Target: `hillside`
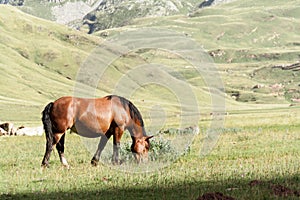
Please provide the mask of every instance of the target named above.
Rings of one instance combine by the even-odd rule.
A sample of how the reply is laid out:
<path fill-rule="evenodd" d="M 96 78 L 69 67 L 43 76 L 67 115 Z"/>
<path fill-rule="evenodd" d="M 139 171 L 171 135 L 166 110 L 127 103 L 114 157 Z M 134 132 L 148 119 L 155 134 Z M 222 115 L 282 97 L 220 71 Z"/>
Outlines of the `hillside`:
<path fill-rule="evenodd" d="M 176 14 L 181 14 L 185 15 L 199 8 L 228 2 L 233 0 L 214 0 L 206 1 L 190 0 L 186 1 L 180 0 L 163 0 L 159 1 L 153 0 L 144 1 L 136 0 L 87 0 L 71 1 L 59 0 L 55 1 L 51 0 L 37 2 L 32 0 L 8 0 L 4 1 L 0 1 L 0 4 L 9 4 L 14 6 L 18 6 L 18 8 L 30 14 L 46 19 L 51 20 L 79 29 L 85 29 L 90 33 L 99 30 L 116 27 L 124 26 L 130 23 L 134 18 L 149 17 L 155 17 L 168 16 Z"/>
<path fill-rule="evenodd" d="M 129 1 L 119 0 L 115 1 L 109 0 L 103 2 L 98 8 L 93 11 L 89 13 L 84 17 L 83 24 L 78 24 L 82 30 L 85 26 L 89 33 L 110 28 L 119 27 L 125 26 L 131 23 L 133 19 L 145 17 L 157 17 L 168 16 L 176 14 L 186 14 L 192 11 L 197 7 L 198 1 L 196 0 L 190 0 L 186 1 L 178 0 L 160 0 L 162 1 L 151 0 L 146 1 L 130 0 Z"/>
<path fill-rule="evenodd" d="M 167 29 L 183 34 L 192 39 L 202 46 L 213 59 L 219 68 L 219 72 L 222 76 L 224 81 L 227 95 L 237 102 L 247 103 L 247 105 L 268 104 L 290 104 L 294 105 L 300 101 L 299 80 L 300 82 L 299 72 L 296 68 L 288 70 L 288 66 L 299 65 L 299 60 L 300 50 L 299 45 L 300 37 L 297 31 L 300 27 L 299 2 L 295 1 L 284 2 L 279 0 L 277 1 L 263 1 L 251 0 L 246 3 L 242 1 L 237 1 L 212 7 L 201 9 L 189 14 L 188 16 L 178 15 L 163 17 L 147 17 L 139 19 L 135 19 L 131 24 L 120 29 L 107 29 L 93 34 L 106 38 L 114 37 L 118 32 L 123 31 L 148 27 L 150 28 Z M 230 102 L 229 106 L 235 105 Z"/>
<path fill-rule="evenodd" d="M 165 16 L 177 14 L 186 14 L 196 8 L 199 3 L 197 0 L 190 0 L 186 1 L 180 0 L 163 0 L 159 1 L 153 0 L 144 1 L 136 0 L 91 0 L 69 1 L 62 0 L 56 1 L 49 0 L 37 2 L 32 0 L 25 0 L 17 1 L 7 0 L 6 3 L 17 6 L 24 11 L 33 15 L 50 20 L 52 20 L 62 24 L 67 24 L 70 26 L 83 29 L 85 24 L 90 33 L 108 28 L 124 26 L 136 18 L 148 16 L 156 17 L 159 16 Z"/>
<path fill-rule="evenodd" d="M 176 15 L 180 14 L 184 15 L 193 12 L 199 8 L 202 8 L 210 6 L 214 6 L 221 3 L 227 3 L 233 0 L 211 0 L 207 1 L 191 0 L 186 1 L 180 0 L 163 0 L 159 1 L 153 0 L 144 1 L 136 0 L 87 0 L 71 1 L 59 0 L 55 1 L 51 0 L 41 1 L 37 2 L 32 0 L 7 0 L 3 1 L 0 1 L 0 4 L 7 4 L 15 6 L 27 13 L 49 20 L 55 21 L 61 24 L 64 24 L 74 28 L 84 30 L 89 33 L 109 28 L 126 26 L 132 22 L 135 18 L 152 17 L 158 17 Z"/>
<path fill-rule="evenodd" d="M 1 105 L 0 121 L 11 121 L 17 124 L 40 124 L 40 114 L 43 108 L 47 103 L 65 95 L 98 96 L 114 93 L 116 84 L 123 75 L 139 65 L 146 65 L 150 63 L 145 56 L 156 54 L 161 56 L 159 61 L 162 64 L 170 61 L 165 59 L 171 57 L 168 53 L 158 51 L 134 52 L 124 56 L 112 63 L 112 67 L 108 68 L 102 76 L 97 86 L 91 87 L 93 79 L 97 79 L 97 69 L 94 71 L 83 71 L 84 74 L 89 73 L 93 74 L 87 76 L 87 81 L 77 74 L 83 67 L 97 66 L 97 61 L 103 52 L 101 48 L 96 48 L 102 41 L 100 38 L 77 31 L 68 28 L 60 25 L 25 14 L 13 7 L 0 5 L 0 13 L 1 39 L 0 43 L 1 47 L 0 64 L 0 69 L 2 73 L 0 97 L 1 99 Z M 176 97 L 166 89 L 154 85 L 148 84 L 139 88 L 132 99 L 143 112 L 158 102 L 164 107 L 167 115 L 177 115 L 181 112 Z M 193 90 L 198 91 L 200 104 L 209 109 L 209 93 L 201 88 L 197 88 L 191 84 Z M 175 67 L 180 67 L 189 64 L 174 55 L 172 61 Z M 178 78 L 171 74 L 166 74 L 171 81 L 177 84 L 183 82 L 182 78 Z M 125 95 L 129 94 L 126 87 L 122 91 Z M 93 92 L 94 87 L 98 88 L 95 95 Z M 196 75 L 188 75 L 192 80 Z M 136 84 L 136 80 L 132 80 L 132 84 Z M 201 81 L 196 84 L 201 85 Z M 196 73 L 192 71 L 188 73 Z"/>
<path fill-rule="evenodd" d="M 299 44 L 300 38 L 298 31 L 300 28 L 300 4 L 296 1 L 282 2 L 284 1 L 261 1 L 253 0 L 246 3 L 242 1 L 237 1 L 199 10 L 187 16 L 175 16 L 159 18 L 151 18 L 137 19 L 132 25 L 132 27 L 151 27 L 166 28 L 185 34 L 189 37 L 194 39 L 206 49 L 219 67 L 226 85 L 226 91 L 228 95 L 240 102 L 267 103 L 286 103 L 294 99 L 296 103 L 299 96 L 299 72 L 295 70 L 282 70 L 279 66 L 291 65 L 299 63 L 300 48 Z M 109 34 L 109 29 L 105 32 Z M 115 32 L 114 28 L 111 32 Z M 100 31 L 97 35 L 101 35 Z"/>
<path fill-rule="evenodd" d="M 77 69 L 88 55 L 91 50 L 101 41 L 99 38 L 93 37 L 57 24 L 34 17 L 24 13 L 13 7 L 9 6 L 0 5 L 0 64 L 1 76 L 0 83 L 1 87 L 0 96 L 0 111 L 1 109 L 0 118 L 1 122 L 5 120 L 17 122 L 35 123 L 40 120 L 40 113 L 44 105 L 48 102 L 62 95 L 73 94 L 73 81 L 76 77 Z"/>
<path fill-rule="evenodd" d="M 291 103 L 295 104 L 300 100 L 299 83 L 299 70 L 287 67 L 299 63 L 300 48 L 299 43 L 300 37 L 297 31 L 300 27 L 299 2 L 295 1 L 266 1 L 250 0 L 246 3 L 238 0 L 233 2 L 195 11 L 189 15 L 178 15 L 158 17 L 146 17 L 134 20 L 129 24 L 121 28 L 114 28 L 96 32 L 90 35 L 26 14 L 13 7 L 0 5 L 0 68 L 1 72 L 0 111 L 0 121 L 12 121 L 18 124 L 40 124 L 40 113 L 46 103 L 63 95 L 73 95 L 78 71 L 88 58 L 97 61 L 93 50 L 103 41 L 102 37 L 108 39 L 116 37 L 119 33 L 146 27 L 171 30 L 183 35 L 201 45 L 215 62 L 218 68 L 218 72 L 222 77 L 227 95 L 226 100 L 226 107 L 229 112 L 234 112 L 251 109 L 263 110 L 283 107 L 287 108 Z M 168 77 L 177 83 L 184 80 L 190 85 L 197 99 L 202 113 L 209 113 L 211 104 L 210 94 L 201 77 L 194 70 L 187 70 L 190 64 L 181 58 L 163 50 L 144 50 L 133 52 L 114 61 L 99 83 L 97 92 L 99 96 L 114 92 L 114 85 L 123 77 L 124 73 L 130 72 L 134 67 L 155 63 L 174 67 L 181 75 L 169 73 Z M 147 117 L 146 109 L 151 108 L 154 113 L 164 115 L 158 107 L 152 107 L 157 101 L 166 108 L 167 115 L 178 115 L 178 101 L 172 92 L 154 85 L 146 85 L 137 90 L 133 100 Z M 81 91 L 91 90 L 85 85 L 80 85 Z"/>

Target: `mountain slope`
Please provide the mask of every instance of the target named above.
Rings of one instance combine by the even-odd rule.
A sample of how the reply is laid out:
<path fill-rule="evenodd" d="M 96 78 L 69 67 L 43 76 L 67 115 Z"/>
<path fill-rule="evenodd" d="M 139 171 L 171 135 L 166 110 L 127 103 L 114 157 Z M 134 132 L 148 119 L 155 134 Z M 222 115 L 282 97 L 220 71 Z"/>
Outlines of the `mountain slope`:
<path fill-rule="evenodd" d="M 83 25 L 88 25 L 89 34 L 96 31 L 105 29 L 109 28 L 118 27 L 124 26 L 130 24 L 132 20 L 136 18 L 147 17 L 156 17 L 167 16 L 177 14 L 186 14 L 194 10 L 198 1 L 192 0 L 185 1 L 179 0 L 160 0 L 162 1 L 150 0 L 145 1 L 129 0 L 125 1 L 123 0 L 109 0 L 105 1 L 94 11 L 85 16 L 84 20 Z"/>
<path fill-rule="evenodd" d="M 123 26 L 131 22 L 132 19 L 140 17 L 151 16 L 153 17 L 158 16 L 166 16 L 176 14 L 186 14 L 196 8 L 199 3 L 197 0 L 163 0 L 159 1 L 155 0 L 101 0 L 90 0 L 68 1 L 63 0 L 55 1 L 43 1 L 37 2 L 33 0 L 23 0 L 21 1 L 4 1 L 7 3 L 14 5 L 18 5 L 20 9 L 26 12 L 42 18 L 55 21 L 59 23 L 66 24 L 78 28 L 85 24 L 89 25 L 89 32 L 91 33 L 97 30 L 102 30 L 108 28 Z"/>
<path fill-rule="evenodd" d="M 37 121 L 40 117 L 40 113 L 42 108 L 47 102 L 64 94 L 72 94 L 73 81 L 76 77 L 77 69 L 88 55 L 90 50 L 98 44 L 99 38 L 92 37 L 59 25 L 26 14 L 13 7 L 9 6 L 0 5 L 0 67 L 1 73 L 0 86 L 1 84 L 0 98 L 1 102 L 0 107 L 1 113 L 0 120 L 27 121 Z"/>
<path fill-rule="evenodd" d="M 133 20 L 131 24 L 123 27 L 96 32 L 92 35 L 88 35 L 51 22 L 27 15 L 12 7 L 0 5 L 0 68 L 1 72 L 0 111 L 0 120 L 6 120 L 21 123 L 40 123 L 40 113 L 46 103 L 63 95 L 74 95 L 74 86 L 78 70 L 87 58 L 92 54 L 95 47 L 104 40 L 97 36 L 109 38 L 130 30 L 138 30 L 145 27 L 164 28 L 180 33 L 200 44 L 215 61 L 225 84 L 227 109 L 232 110 L 257 109 L 264 109 L 283 107 L 288 107 L 293 99 L 300 100 L 299 83 L 299 71 L 288 70 L 278 67 L 299 62 L 300 48 L 299 44 L 300 38 L 298 31 L 300 29 L 299 2 L 295 1 L 284 2 L 279 0 L 273 1 L 265 1 L 251 0 L 246 2 L 237 0 L 231 3 L 199 10 L 189 16 L 183 15 L 177 15 L 165 17 L 147 17 Z M 180 72 L 188 83 L 190 83 L 198 101 L 200 110 L 209 114 L 211 103 L 210 94 L 202 79 L 193 71 L 187 70 L 190 64 L 163 50 L 153 50 L 149 49 L 130 53 L 113 62 L 111 67 L 102 78 L 97 92 L 99 96 L 114 92 L 114 87 L 117 81 L 124 76 L 124 72 L 132 70 L 136 66 L 142 66 L 151 63 L 157 63 L 173 66 L 177 69 L 185 69 Z M 169 101 L 170 97 L 174 97 L 173 93 L 154 85 L 148 85 L 139 88 L 133 99 L 143 113 L 156 102 L 160 102 L 166 109 L 167 114 L 178 113 L 178 103 L 175 98 Z M 175 76 L 170 73 L 172 80 L 182 81 L 179 76 Z M 79 87 L 84 91 L 88 86 L 83 85 Z"/>
<path fill-rule="evenodd" d="M 168 17 L 136 19 L 131 27 L 135 28 L 148 27 L 165 28 L 185 34 L 203 46 L 213 58 L 218 65 L 226 85 L 227 94 L 242 102 L 265 103 L 287 103 L 292 99 L 299 99 L 300 90 L 298 84 L 300 80 L 299 71 L 283 70 L 272 66 L 283 65 L 288 65 L 299 62 L 300 48 L 299 44 L 300 36 L 297 30 L 300 30 L 300 6 L 299 1 L 294 1 L 284 2 L 279 0 L 275 1 L 263 1 L 251 0 L 246 3 L 243 1 L 233 1 L 233 2 L 199 10 L 188 16 L 177 15 Z M 105 30 L 106 34 L 113 34 L 117 30 L 113 29 L 111 30 Z M 262 87 L 256 90 L 256 86 Z M 100 31 L 97 35 L 102 35 Z"/>
<path fill-rule="evenodd" d="M 83 66 L 91 67 L 96 66 L 102 49 L 97 47 L 102 41 L 100 38 L 67 28 L 63 26 L 22 13 L 17 9 L 13 7 L 0 5 L 0 27 L 2 31 L 0 33 L 0 68 L 2 76 L 0 82 L 1 86 L 0 95 L 0 121 L 12 121 L 18 124 L 40 124 L 40 114 L 43 108 L 49 101 L 53 101 L 61 96 L 78 94 L 78 89 L 81 91 L 83 96 L 90 96 L 95 88 L 89 86 L 90 83 L 79 79 L 86 84 L 83 84 L 77 81 L 77 74 Z M 158 60 L 161 64 L 164 62 L 170 64 L 170 54 L 158 51 L 152 52 L 145 52 L 134 52 L 123 56 L 113 62 L 111 67 L 102 75 L 97 87 L 96 94 L 91 95 L 101 96 L 114 93 L 116 83 L 129 72 L 137 66 L 148 65 L 151 61 L 146 60 L 148 55 L 162 55 Z M 180 114 L 181 110 L 180 103 L 176 97 L 168 90 L 154 83 L 149 85 L 139 85 L 138 90 L 131 99 L 139 108 L 144 114 L 150 107 L 158 102 L 164 107 L 165 111 L 168 116 Z M 210 100 L 210 94 L 201 88 L 191 87 L 198 92 L 202 105 L 209 109 Z M 164 74 L 173 82 L 179 84 L 184 81 L 172 74 Z M 171 61 L 178 67 L 189 64 L 175 57 Z M 95 71 L 87 71 L 82 73 L 93 73 L 86 78 L 99 78 L 96 67 Z M 130 93 L 126 87 L 121 90 L 125 95 Z M 135 80 L 132 78 L 131 82 L 136 85 Z M 101 51 L 95 54 L 94 50 Z M 191 77 L 195 77 L 197 75 L 188 75 Z M 197 82 L 198 85 L 202 83 Z"/>

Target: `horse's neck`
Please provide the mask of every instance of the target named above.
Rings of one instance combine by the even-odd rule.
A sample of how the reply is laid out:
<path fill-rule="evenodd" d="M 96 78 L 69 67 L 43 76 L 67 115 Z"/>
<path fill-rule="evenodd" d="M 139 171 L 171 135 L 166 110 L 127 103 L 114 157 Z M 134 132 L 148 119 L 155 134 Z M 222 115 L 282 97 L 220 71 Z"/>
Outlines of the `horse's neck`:
<path fill-rule="evenodd" d="M 131 132 L 131 135 L 136 138 L 143 138 L 141 137 L 146 136 L 145 128 L 141 126 L 137 125 L 134 125 L 134 126 Z"/>

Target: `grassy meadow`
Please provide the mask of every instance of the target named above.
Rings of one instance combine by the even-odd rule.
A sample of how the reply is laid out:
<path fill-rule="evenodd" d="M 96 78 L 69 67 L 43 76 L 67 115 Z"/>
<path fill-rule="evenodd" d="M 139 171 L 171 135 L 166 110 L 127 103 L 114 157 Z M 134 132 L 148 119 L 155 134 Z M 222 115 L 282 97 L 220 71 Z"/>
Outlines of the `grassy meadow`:
<path fill-rule="evenodd" d="M 0 161 L 1 167 L 1 181 L 0 190 L 2 199 L 38 199 L 42 198 L 49 199 L 133 199 L 196 199 L 204 193 L 219 192 L 237 199 L 298 199 L 297 195 L 286 193 L 277 194 L 273 186 L 280 185 L 298 191 L 300 186 L 299 161 L 299 147 L 300 143 L 299 126 L 280 125 L 283 116 L 291 123 L 296 124 L 296 120 L 290 110 L 283 111 L 279 110 L 269 114 L 263 113 L 254 120 L 248 113 L 234 114 L 226 119 L 227 125 L 213 150 L 209 155 L 201 157 L 199 151 L 202 144 L 203 133 L 196 136 L 189 152 L 175 161 L 161 169 L 149 172 L 135 173 L 131 170 L 124 171 L 115 166 L 105 163 L 93 168 L 90 164 L 91 155 L 87 150 L 79 136 L 72 134 L 67 134 L 66 145 L 66 156 L 71 167 L 68 171 L 60 165 L 57 153 L 52 154 L 50 167 L 44 170 L 39 167 L 44 151 L 44 137 L 0 137 L 2 152 Z M 271 119 L 266 122 L 256 126 L 256 121 L 263 121 L 268 115 Z M 261 184 L 251 185 L 250 181 L 257 181 Z M 147 167 L 141 164 L 133 167 Z M 243 121 L 248 118 L 245 127 Z"/>
<path fill-rule="evenodd" d="M 71 168 L 62 168 L 56 151 L 52 153 L 49 168 L 42 170 L 40 166 L 45 150 L 45 138 L 38 136 L 6 136 L 0 137 L 0 199 L 189 199 L 196 200 L 204 194 L 218 192 L 236 199 L 299 199 L 300 187 L 300 107 L 299 70 L 283 70 L 274 66 L 291 64 L 299 62 L 300 48 L 300 22 L 299 1 L 268 0 L 264 1 L 252 0 L 247 1 L 237 0 L 230 3 L 196 11 L 188 15 L 179 15 L 136 19 L 127 26 L 105 30 L 90 35 L 24 13 L 13 7 L 0 5 L 0 121 L 10 121 L 16 125 L 41 126 L 41 112 L 46 104 L 62 96 L 77 94 L 102 96 L 115 92 L 116 84 L 125 95 L 130 88 L 131 100 L 140 110 L 144 118 L 148 133 L 156 133 L 151 131 L 156 124 L 161 131 L 180 127 L 182 106 L 190 106 L 181 103 L 178 96 L 186 93 L 178 94 L 165 85 L 154 84 L 138 85 L 144 79 L 133 73 L 136 66 L 144 66 L 155 63 L 165 66 L 168 70 L 158 78 L 170 80 L 170 84 L 186 83 L 191 90 L 197 103 L 200 117 L 196 125 L 201 132 L 189 139 L 191 144 L 182 155 L 178 155 L 175 160 L 162 159 L 152 160 L 147 164 L 137 165 L 129 162 L 117 167 L 104 160 L 98 167 L 91 167 L 90 162 L 96 143 L 89 146 L 77 135 L 68 133 L 66 137 L 65 153 Z M 209 131 L 217 133 L 207 155 L 202 155 L 210 138 L 208 130 L 212 125 L 214 117 L 212 96 L 204 80 L 186 60 L 163 49 L 144 49 L 124 55 L 113 61 L 101 77 L 95 88 L 85 82 L 78 73 L 85 66 L 97 63 L 97 47 L 104 41 L 125 31 L 136 30 L 143 27 L 158 28 L 173 30 L 199 43 L 213 60 L 225 89 L 225 94 L 219 96 L 224 98 L 226 113 L 222 113 L 221 127 Z M 122 144 L 124 150 L 130 135 L 126 132 Z M 104 153 L 111 155 L 111 140 Z M 170 140 L 178 135 L 171 134 L 162 139 Z M 154 147 L 162 136 L 158 135 L 153 140 Z M 121 85 L 120 79 L 129 85 Z M 164 143 L 160 148 L 164 149 L 168 143 Z M 96 72 L 90 77 L 98 77 Z"/>

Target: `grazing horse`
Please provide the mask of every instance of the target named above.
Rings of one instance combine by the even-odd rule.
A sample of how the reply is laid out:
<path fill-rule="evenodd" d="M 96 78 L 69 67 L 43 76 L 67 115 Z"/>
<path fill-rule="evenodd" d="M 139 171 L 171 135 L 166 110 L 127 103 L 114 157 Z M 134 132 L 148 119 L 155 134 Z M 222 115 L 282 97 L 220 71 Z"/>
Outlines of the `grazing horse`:
<path fill-rule="evenodd" d="M 81 136 L 90 138 L 101 137 L 98 147 L 91 161 L 91 164 L 96 166 L 98 164 L 101 153 L 110 137 L 113 136 L 113 156 L 112 160 L 114 164 L 119 164 L 119 157 L 120 141 L 124 131 L 126 129 L 130 132 L 132 140 L 131 150 L 134 154 L 135 158 L 138 163 L 148 158 L 148 151 L 150 147 L 149 139 L 153 136 L 147 136 L 145 131 L 143 119 L 138 109 L 128 100 L 119 96 L 111 95 L 101 98 L 91 99 L 71 97 L 62 97 L 47 105 L 42 113 L 42 121 L 44 126 L 46 138 L 46 151 L 42 163 L 44 167 L 48 166 L 50 155 L 55 145 L 59 155 L 61 163 L 65 166 L 69 167 L 68 163 L 64 155 L 64 148 L 65 134 L 66 130 L 70 129 Z"/>

